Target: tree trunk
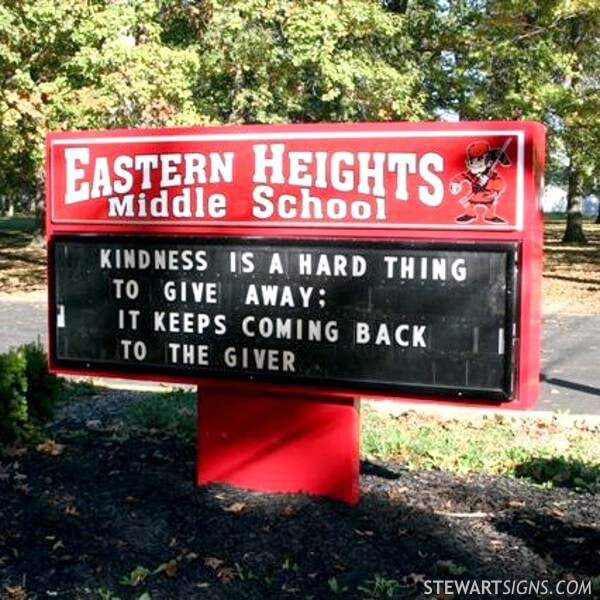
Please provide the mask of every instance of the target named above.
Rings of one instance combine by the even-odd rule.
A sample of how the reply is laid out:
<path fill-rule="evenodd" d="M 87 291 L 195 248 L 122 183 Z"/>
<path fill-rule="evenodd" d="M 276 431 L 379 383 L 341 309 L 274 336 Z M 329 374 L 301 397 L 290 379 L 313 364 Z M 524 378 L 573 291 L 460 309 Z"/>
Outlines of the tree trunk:
<path fill-rule="evenodd" d="M 598 208 L 598 212 L 597 217 L 595 222 L 596 224 L 600 224 L 600 201 L 599 199 Z"/>
<path fill-rule="evenodd" d="M 571 158 L 569 169 L 568 185 L 567 200 L 567 219 L 565 232 L 562 241 L 564 243 L 586 244 L 587 240 L 583 231 L 583 217 L 582 213 L 583 191 L 581 172 Z"/>

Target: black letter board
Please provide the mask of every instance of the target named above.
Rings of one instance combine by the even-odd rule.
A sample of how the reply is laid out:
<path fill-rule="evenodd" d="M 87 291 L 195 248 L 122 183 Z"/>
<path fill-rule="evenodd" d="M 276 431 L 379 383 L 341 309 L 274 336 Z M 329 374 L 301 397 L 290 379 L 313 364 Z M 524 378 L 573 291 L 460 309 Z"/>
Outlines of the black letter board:
<path fill-rule="evenodd" d="M 55 237 L 51 242 L 51 355 L 55 366 L 114 375 L 145 374 L 157 380 L 166 376 L 188 382 L 203 378 L 243 379 L 355 390 L 509 400 L 512 394 L 516 244 L 466 243 L 243 239 L 81 235 Z"/>

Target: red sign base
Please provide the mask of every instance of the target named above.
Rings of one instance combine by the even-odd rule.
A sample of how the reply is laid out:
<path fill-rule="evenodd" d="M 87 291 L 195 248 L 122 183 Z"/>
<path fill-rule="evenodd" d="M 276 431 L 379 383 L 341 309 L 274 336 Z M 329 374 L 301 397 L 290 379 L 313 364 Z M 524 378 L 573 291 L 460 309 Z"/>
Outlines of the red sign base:
<path fill-rule="evenodd" d="M 219 482 L 263 492 L 300 493 L 325 496 L 352 504 L 359 502 L 359 402 L 353 398 L 333 398 L 327 395 L 309 395 L 287 396 L 284 402 L 274 394 L 210 388 L 198 393 L 197 485 Z"/>

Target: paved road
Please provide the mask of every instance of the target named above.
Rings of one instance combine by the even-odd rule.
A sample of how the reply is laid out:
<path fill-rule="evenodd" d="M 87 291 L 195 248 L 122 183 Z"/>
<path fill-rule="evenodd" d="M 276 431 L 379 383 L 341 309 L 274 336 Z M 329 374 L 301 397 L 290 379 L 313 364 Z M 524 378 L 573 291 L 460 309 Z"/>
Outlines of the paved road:
<path fill-rule="evenodd" d="M 46 315 L 47 305 L 40 293 L 22 296 L 6 296 L 0 297 L 0 353 L 13 347 L 40 339 L 45 345 L 47 336 L 47 320 Z"/>
<path fill-rule="evenodd" d="M 551 315 L 544 318 L 543 327 L 542 362 L 541 372 L 542 388 L 541 396 L 537 410 L 567 411 L 573 414 L 591 414 L 600 415 L 600 315 L 576 316 L 563 316 Z"/>
<path fill-rule="evenodd" d="M 544 318 L 543 348 L 542 352 L 541 397 L 535 410 L 557 412 L 579 415 L 585 414 L 600 415 L 600 315 L 578 316 L 563 316 L 551 315 Z M 6 351 L 8 348 L 39 339 L 46 341 L 46 305 L 40 295 L 18 299 L 11 296 L 0 297 L 0 352 Z"/>

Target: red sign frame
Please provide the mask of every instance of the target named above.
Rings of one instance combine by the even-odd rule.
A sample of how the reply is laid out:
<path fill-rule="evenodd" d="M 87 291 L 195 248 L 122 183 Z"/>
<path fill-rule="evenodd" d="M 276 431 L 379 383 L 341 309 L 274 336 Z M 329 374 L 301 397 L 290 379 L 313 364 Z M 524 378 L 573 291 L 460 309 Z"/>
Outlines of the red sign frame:
<path fill-rule="evenodd" d="M 466 124 L 376 124 L 229 127 L 225 128 L 54 133 L 48 136 L 49 225 L 66 231 L 92 227 L 97 231 L 160 231 L 172 233 L 234 231 L 258 232 L 270 227 L 285 235 L 287 229 L 301 234 L 308 228 L 313 236 L 320 229 L 351 230 L 354 234 L 397 236 L 400 230 L 495 232 L 522 231 L 525 225 L 526 153 L 536 124 L 470 123 Z M 498 163 L 497 173 L 504 186 L 498 208 L 499 223 L 479 219 L 469 223 L 456 222 L 462 211 L 458 204 L 468 202 L 469 183 L 465 163 L 471 153 L 502 148 L 509 164 Z M 463 190 L 450 193 L 453 182 Z"/>
<path fill-rule="evenodd" d="M 468 123 L 396 123 L 257 126 L 50 133 L 47 140 L 47 234 L 50 239 L 61 234 L 156 234 L 279 238 L 459 241 L 465 243 L 510 242 L 519 244 L 515 398 L 494 406 L 526 410 L 535 404 L 539 391 L 539 366 L 541 307 L 542 224 L 540 199 L 545 153 L 544 127 L 531 122 L 472 122 Z M 481 183 L 473 165 L 484 156 L 493 167 L 493 181 Z M 298 386 L 255 384 L 256 389 L 298 393 Z M 408 401 L 444 403 L 439 397 L 402 397 Z M 340 389 L 326 394 L 347 398 L 354 390 Z M 468 406 L 490 406 L 490 401 L 469 399 Z M 302 393 L 325 393 L 323 389 L 309 388 Z M 112 373 L 85 371 L 100 377 Z"/>

